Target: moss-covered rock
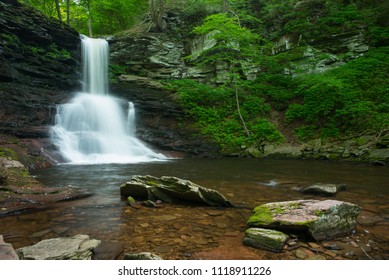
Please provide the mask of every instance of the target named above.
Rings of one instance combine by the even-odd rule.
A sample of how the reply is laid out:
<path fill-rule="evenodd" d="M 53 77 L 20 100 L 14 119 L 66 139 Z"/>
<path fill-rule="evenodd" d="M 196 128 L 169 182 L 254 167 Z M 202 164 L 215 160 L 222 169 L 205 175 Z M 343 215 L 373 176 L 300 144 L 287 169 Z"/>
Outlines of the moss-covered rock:
<path fill-rule="evenodd" d="M 289 236 L 279 231 L 267 229 L 257 228 L 250 228 L 246 230 L 245 235 L 243 242 L 246 245 L 257 248 L 271 251 L 276 252 L 281 252 L 286 242 L 289 238 Z"/>
<path fill-rule="evenodd" d="M 259 206 L 254 209 L 254 214 L 249 218 L 247 223 L 249 227 L 254 227 L 275 229 L 283 231 L 288 230 L 295 230 L 307 232 L 310 235 L 317 241 L 321 240 L 332 239 L 339 236 L 344 236 L 349 234 L 355 229 L 357 217 L 361 209 L 360 207 L 351 203 L 333 200 L 317 201 L 319 200 L 299 200 L 295 201 L 289 201 L 264 204 Z"/>

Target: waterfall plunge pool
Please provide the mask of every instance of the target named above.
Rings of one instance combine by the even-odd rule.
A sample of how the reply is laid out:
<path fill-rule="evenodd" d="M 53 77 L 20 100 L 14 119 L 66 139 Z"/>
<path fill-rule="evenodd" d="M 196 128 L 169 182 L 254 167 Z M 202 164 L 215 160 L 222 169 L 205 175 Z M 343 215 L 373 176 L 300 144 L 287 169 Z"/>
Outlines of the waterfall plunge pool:
<path fill-rule="evenodd" d="M 33 244 L 42 239 L 80 234 L 88 234 L 93 238 L 108 242 L 119 242 L 123 245 L 125 253 L 149 251 L 169 259 L 296 259 L 294 252 L 273 253 L 255 249 L 242 245 L 246 219 L 251 215 L 251 209 L 260 204 L 270 202 L 303 199 L 328 199 L 324 197 L 302 194 L 298 189 L 316 183 L 343 183 L 347 185 L 347 191 L 338 193 L 334 199 L 355 203 L 363 208 L 358 219 L 359 223 L 355 233 L 351 236 L 331 241 L 344 249 L 325 254 L 328 259 L 334 259 L 333 253 L 339 258 L 360 259 L 389 259 L 389 238 L 387 234 L 389 227 L 389 179 L 387 167 L 378 167 L 318 161 L 246 159 L 230 158 L 226 159 L 184 159 L 132 164 L 86 165 L 60 165 L 47 169 L 35 170 L 34 175 L 47 186 L 59 186 L 72 185 L 85 188 L 94 194 L 90 197 L 77 200 L 58 203 L 45 210 L 1 218 L 1 229 L 6 241 L 11 243 L 17 248 Z M 226 209 L 181 204 L 173 205 L 164 204 L 162 208 L 131 208 L 124 199 L 120 197 L 119 186 L 133 175 L 147 175 L 159 176 L 176 176 L 219 191 L 234 203 L 243 207 Z"/>

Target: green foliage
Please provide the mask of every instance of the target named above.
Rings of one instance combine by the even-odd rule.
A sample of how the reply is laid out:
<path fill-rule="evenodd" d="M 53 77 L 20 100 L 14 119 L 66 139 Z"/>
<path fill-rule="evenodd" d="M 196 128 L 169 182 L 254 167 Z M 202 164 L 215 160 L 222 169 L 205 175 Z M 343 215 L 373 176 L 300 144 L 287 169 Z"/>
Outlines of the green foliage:
<path fill-rule="evenodd" d="M 49 46 L 49 50 L 46 55 L 54 59 L 67 59 L 71 57 L 71 54 L 65 49 L 59 49 L 57 45 L 53 43 Z"/>
<path fill-rule="evenodd" d="M 204 50 L 199 54 L 194 54 L 189 58 L 193 58 L 199 56 L 197 59 L 197 63 L 206 64 L 213 64 L 217 62 L 226 62 L 232 65 L 240 60 L 252 59 L 256 57 L 256 49 L 253 45 L 260 39 L 259 35 L 253 33 L 247 28 L 240 26 L 238 19 L 235 17 L 230 17 L 224 13 L 217 14 L 214 14 L 205 18 L 203 24 L 194 28 L 193 33 L 200 35 L 208 35 L 218 43 L 211 48 Z"/>
<path fill-rule="evenodd" d="M 66 0 L 59 0 L 61 16 L 63 21 L 69 21 L 70 25 L 83 34 L 89 34 L 89 29 L 88 24 L 90 19 L 93 35 L 97 35 L 110 34 L 130 28 L 147 10 L 147 1 L 141 0 L 82 0 L 78 1 Z M 58 17 L 55 5 L 55 1 L 51 0 L 22 0 L 21 2 L 29 5 L 34 8 L 39 10 L 49 17 Z M 69 20 L 67 17 L 67 1 L 69 1 Z"/>
<path fill-rule="evenodd" d="M 361 132 L 368 130 L 378 130 L 389 126 L 389 88 L 387 83 L 389 67 L 389 59 L 388 61 L 389 48 L 385 47 L 370 51 L 364 56 L 354 60 L 339 68 L 321 74 L 302 76 L 298 78 L 300 86 L 296 87 L 295 92 L 301 99 L 302 103 L 291 103 L 285 115 L 285 121 L 289 123 L 295 120 L 304 120 L 306 124 L 295 131 L 300 138 L 306 138 L 314 136 L 331 137 L 335 137 L 343 134 Z M 320 135 L 313 135 L 316 131 Z"/>
<path fill-rule="evenodd" d="M 0 147 L 0 157 L 9 158 L 15 160 L 19 159 L 18 158 L 18 157 L 15 151 L 11 149 L 3 147 Z"/>
<path fill-rule="evenodd" d="M 269 114 L 270 108 L 260 96 L 249 94 L 242 87 L 239 89 L 245 93 L 240 96 L 242 115 L 246 118 L 249 131 L 251 132 L 249 136 L 244 133 L 240 119 L 236 111 L 235 97 L 235 93 L 232 88 L 224 86 L 214 87 L 196 82 L 191 80 L 173 80 L 165 87 L 174 92 L 177 99 L 191 117 L 195 119 L 198 128 L 202 134 L 209 136 L 218 143 L 225 149 L 233 148 L 238 150 L 242 146 L 256 145 L 264 141 L 271 142 L 280 142 L 284 138 L 274 125 L 265 118 Z"/>

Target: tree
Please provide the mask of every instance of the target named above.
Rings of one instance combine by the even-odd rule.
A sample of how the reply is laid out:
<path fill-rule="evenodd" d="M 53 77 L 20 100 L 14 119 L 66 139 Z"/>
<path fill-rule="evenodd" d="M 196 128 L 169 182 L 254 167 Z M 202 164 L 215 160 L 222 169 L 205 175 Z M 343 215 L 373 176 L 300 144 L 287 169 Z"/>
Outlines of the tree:
<path fill-rule="evenodd" d="M 60 21 L 62 21 L 61 9 L 60 8 L 59 0 L 54 0 L 55 2 L 56 9 L 57 13 L 57 16 Z"/>
<path fill-rule="evenodd" d="M 165 13 L 165 0 L 150 0 L 149 4 L 150 8 L 150 14 L 152 21 L 156 26 L 158 30 L 163 31 L 166 29 L 166 22 L 163 18 L 163 17 Z"/>
<path fill-rule="evenodd" d="M 202 64 L 214 64 L 222 62 L 226 63 L 229 67 L 230 79 L 235 88 L 235 95 L 237 110 L 242 123 L 243 128 L 247 136 L 251 136 L 241 112 L 240 107 L 238 87 L 238 80 L 240 79 L 241 61 L 252 62 L 257 56 L 257 52 L 254 44 L 258 41 L 260 37 L 241 25 L 237 17 L 230 17 L 225 13 L 210 15 L 205 19 L 202 25 L 195 28 L 193 33 L 204 35 L 212 34 L 212 38 L 218 42 L 213 47 L 203 51 L 200 54 L 197 61 Z"/>

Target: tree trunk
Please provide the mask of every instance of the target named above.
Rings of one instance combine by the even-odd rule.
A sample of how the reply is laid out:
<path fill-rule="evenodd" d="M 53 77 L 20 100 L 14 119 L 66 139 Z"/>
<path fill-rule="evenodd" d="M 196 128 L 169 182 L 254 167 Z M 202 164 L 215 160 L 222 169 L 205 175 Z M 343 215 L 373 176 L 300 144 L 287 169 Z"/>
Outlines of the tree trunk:
<path fill-rule="evenodd" d="M 163 16 L 165 12 L 165 0 L 150 0 L 150 12 L 151 18 L 153 22 L 160 31 L 164 31 L 166 28 L 166 23 L 164 19 L 163 20 Z"/>
<path fill-rule="evenodd" d="M 55 0 L 56 9 L 57 11 L 57 15 L 59 20 L 62 21 L 62 17 L 59 3 L 59 0 Z"/>
<path fill-rule="evenodd" d="M 67 15 L 66 21 L 69 26 L 70 24 L 70 0 L 66 0 L 66 17 Z"/>
<path fill-rule="evenodd" d="M 243 126 L 245 132 L 247 136 L 250 136 L 250 132 L 247 127 L 243 117 L 240 110 L 239 97 L 238 93 L 238 89 L 236 80 L 234 81 L 235 87 L 235 95 L 237 107 L 237 110 Z"/>
<path fill-rule="evenodd" d="M 93 37 L 92 26 L 92 19 L 90 15 L 88 17 L 88 25 L 89 37 Z"/>
<path fill-rule="evenodd" d="M 228 10 L 228 1 L 227 0 L 223 0 L 222 6 L 222 10 L 223 12 L 227 12 Z"/>

